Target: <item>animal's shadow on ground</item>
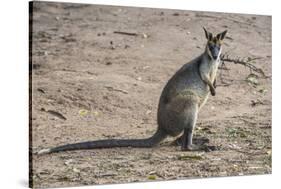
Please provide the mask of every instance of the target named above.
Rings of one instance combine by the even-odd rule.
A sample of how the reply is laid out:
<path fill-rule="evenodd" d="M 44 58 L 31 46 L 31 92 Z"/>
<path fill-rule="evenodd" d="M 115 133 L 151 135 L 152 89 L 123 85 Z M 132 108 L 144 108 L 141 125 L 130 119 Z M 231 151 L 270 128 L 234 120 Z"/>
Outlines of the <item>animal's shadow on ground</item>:
<path fill-rule="evenodd" d="M 209 143 L 209 139 L 205 137 L 197 137 L 193 138 L 193 144 L 198 145 L 196 146 L 201 146 L 202 148 L 200 149 L 207 152 L 220 150 L 221 149 L 217 146 L 212 146 L 206 145 Z M 182 142 L 182 138 L 180 137 L 178 138 L 171 143 L 171 145 L 176 146 L 181 146 Z"/>

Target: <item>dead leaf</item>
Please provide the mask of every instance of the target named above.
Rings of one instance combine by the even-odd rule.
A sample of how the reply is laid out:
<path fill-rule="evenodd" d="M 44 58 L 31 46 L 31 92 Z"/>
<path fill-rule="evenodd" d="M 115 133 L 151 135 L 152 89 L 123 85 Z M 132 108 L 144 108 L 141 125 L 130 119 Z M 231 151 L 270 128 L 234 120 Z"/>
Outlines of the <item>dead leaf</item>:
<path fill-rule="evenodd" d="M 148 35 L 144 33 L 142 33 L 142 37 L 144 38 L 148 38 Z"/>
<path fill-rule="evenodd" d="M 255 74 L 252 73 L 248 75 L 246 79 L 247 82 L 254 85 L 258 85 L 259 84 L 258 80 L 258 76 Z"/>
<path fill-rule="evenodd" d="M 70 159 L 64 162 L 65 165 L 69 166 L 75 161 L 72 159 Z"/>
<path fill-rule="evenodd" d="M 251 105 L 254 106 L 259 105 L 263 105 L 264 103 L 259 99 L 255 99 L 257 100 L 251 100 Z"/>
<path fill-rule="evenodd" d="M 37 88 L 37 92 L 38 91 L 42 93 L 45 93 L 45 91 L 41 88 Z"/>
<path fill-rule="evenodd" d="M 147 174 L 152 175 L 156 174 L 156 171 L 151 171 Z"/>
<path fill-rule="evenodd" d="M 263 88 L 261 89 L 260 89 L 257 91 L 263 94 L 265 94 L 269 91 L 267 89 Z"/>
<path fill-rule="evenodd" d="M 200 155 L 198 154 L 196 155 L 181 155 L 177 158 L 180 160 L 201 160 L 204 158 Z"/>
<path fill-rule="evenodd" d="M 80 173 L 80 170 L 76 168 L 71 169 L 74 171 L 72 172 L 79 173 Z"/>
<path fill-rule="evenodd" d="M 66 117 L 64 116 L 60 113 L 56 111 L 52 110 L 48 110 L 47 112 L 61 119 L 66 120 Z"/>
<path fill-rule="evenodd" d="M 94 116 L 97 116 L 95 117 L 99 116 L 99 112 L 98 111 L 95 111 L 93 112 Z"/>
<path fill-rule="evenodd" d="M 157 176 L 156 178 L 156 175 L 149 175 L 148 178 L 150 180 L 156 180 Z"/>
<path fill-rule="evenodd" d="M 110 86 L 105 86 L 105 88 L 106 88 L 110 91 L 116 91 L 121 92 L 125 94 L 128 94 L 129 92 L 125 90 L 121 89 L 117 89 Z"/>
<path fill-rule="evenodd" d="M 179 16 L 180 14 L 176 12 L 171 15 L 175 16 Z"/>
<path fill-rule="evenodd" d="M 147 110 L 145 114 L 147 114 L 145 115 L 151 114 L 152 111 L 151 110 Z"/>
<path fill-rule="evenodd" d="M 79 115 L 83 116 L 87 115 L 89 111 L 84 109 L 80 109 L 82 110 L 79 110 Z"/>

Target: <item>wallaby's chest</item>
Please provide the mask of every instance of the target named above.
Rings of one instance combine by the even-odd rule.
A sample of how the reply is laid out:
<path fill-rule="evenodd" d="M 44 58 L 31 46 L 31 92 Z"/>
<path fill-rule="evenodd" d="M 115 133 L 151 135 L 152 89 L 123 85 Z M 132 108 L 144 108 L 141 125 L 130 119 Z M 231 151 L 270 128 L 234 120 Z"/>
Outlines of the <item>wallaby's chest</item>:
<path fill-rule="evenodd" d="M 214 61 L 211 61 L 206 64 L 205 63 L 207 74 L 208 74 L 211 81 L 212 82 L 214 82 L 215 79 L 217 74 L 218 67 L 220 63 L 220 61 L 218 60 Z"/>

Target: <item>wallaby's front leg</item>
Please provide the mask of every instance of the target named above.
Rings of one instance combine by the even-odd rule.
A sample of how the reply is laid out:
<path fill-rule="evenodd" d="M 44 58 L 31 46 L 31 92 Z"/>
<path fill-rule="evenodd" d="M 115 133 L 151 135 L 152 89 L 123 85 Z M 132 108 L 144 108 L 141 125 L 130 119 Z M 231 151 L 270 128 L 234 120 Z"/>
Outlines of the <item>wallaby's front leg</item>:
<path fill-rule="evenodd" d="M 209 86 L 210 90 L 212 96 L 215 96 L 216 93 L 215 88 L 208 75 L 206 74 L 201 74 L 201 77 L 204 82 Z"/>
<path fill-rule="evenodd" d="M 213 85 L 209 79 L 205 81 L 208 85 L 210 89 L 211 95 L 214 96 L 216 95 L 215 87 Z"/>
<path fill-rule="evenodd" d="M 217 85 L 216 84 L 216 77 L 213 83 L 214 88 L 216 89 Z"/>

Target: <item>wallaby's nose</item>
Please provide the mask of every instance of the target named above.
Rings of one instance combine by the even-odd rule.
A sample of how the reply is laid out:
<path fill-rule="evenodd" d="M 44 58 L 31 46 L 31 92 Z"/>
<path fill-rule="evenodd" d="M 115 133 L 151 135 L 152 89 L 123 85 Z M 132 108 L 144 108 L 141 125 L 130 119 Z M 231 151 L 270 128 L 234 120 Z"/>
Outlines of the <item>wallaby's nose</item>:
<path fill-rule="evenodd" d="M 214 55 L 213 58 L 216 59 L 219 57 L 216 55 Z"/>

